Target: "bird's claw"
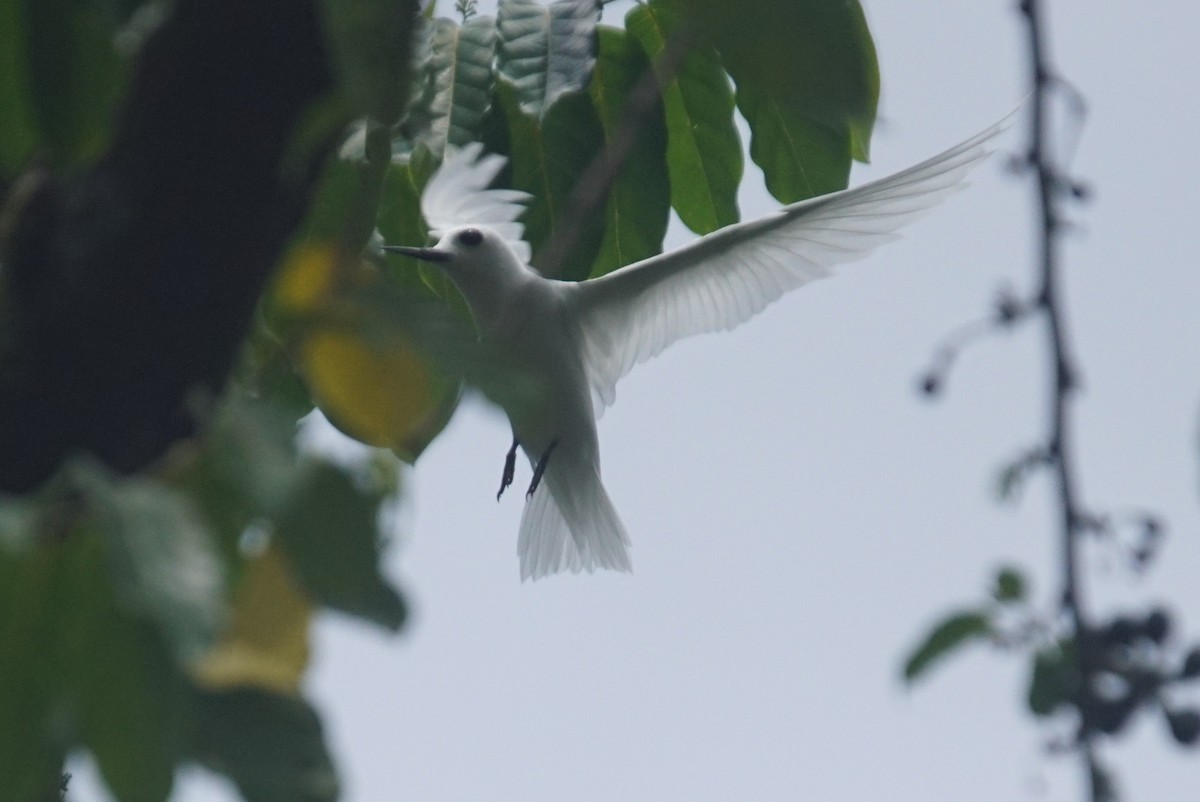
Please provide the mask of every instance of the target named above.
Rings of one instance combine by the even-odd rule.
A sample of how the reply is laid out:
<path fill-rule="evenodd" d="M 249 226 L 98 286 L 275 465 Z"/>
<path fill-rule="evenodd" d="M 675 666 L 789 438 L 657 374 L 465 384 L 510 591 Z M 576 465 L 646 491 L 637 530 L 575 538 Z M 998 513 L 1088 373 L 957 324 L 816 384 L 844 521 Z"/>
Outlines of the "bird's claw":
<path fill-rule="evenodd" d="M 535 467 L 532 480 L 526 494 L 526 500 L 531 499 L 534 493 L 540 484 L 543 475 L 545 471 L 551 454 L 559 442 L 556 437 L 550 444 L 540 457 Z"/>
<path fill-rule="evenodd" d="M 513 482 L 515 470 L 515 466 L 516 450 L 518 446 L 518 441 L 514 438 L 513 443 L 506 455 L 502 478 L 502 482 L 499 490 L 496 496 L 498 503 L 504 492 Z"/>

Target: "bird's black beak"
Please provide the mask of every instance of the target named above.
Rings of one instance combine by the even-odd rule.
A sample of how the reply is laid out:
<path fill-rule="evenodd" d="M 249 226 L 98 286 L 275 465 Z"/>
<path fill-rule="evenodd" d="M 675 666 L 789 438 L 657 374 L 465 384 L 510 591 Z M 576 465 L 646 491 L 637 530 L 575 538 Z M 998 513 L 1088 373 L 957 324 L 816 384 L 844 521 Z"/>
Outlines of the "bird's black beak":
<path fill-rule="evenodd" d="M 450 260 L 451 256 L 450 252 L 438 250 L 434 248 L 423 248 L 403 246 L 383 246 L 383 250 L 386 252 L 396 253 L 425 261 L 436 262 L 445 262 Z"/>

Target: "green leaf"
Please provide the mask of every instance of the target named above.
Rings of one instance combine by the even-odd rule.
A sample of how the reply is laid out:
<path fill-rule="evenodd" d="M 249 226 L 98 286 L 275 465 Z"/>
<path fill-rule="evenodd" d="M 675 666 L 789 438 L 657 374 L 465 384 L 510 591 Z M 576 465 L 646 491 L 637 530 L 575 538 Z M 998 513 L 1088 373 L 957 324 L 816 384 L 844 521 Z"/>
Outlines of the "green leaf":
<path fill-rule="evenodd" d="M 85 517 L 83 525 L 71 525 L 83 508 L 77 502 L 73 512 L 62 510 L 56 539 L 42 536 L 37 547 L 18 556 L 0 551 L 0 697 L 0 798 L 7 800 L 40 800 L 53 798 L 65 750 L 80 744 L 92 750 L 105 781 L 119 799 L 135 802 L 162 802 L 170 793 L 183 713 L 179 670 L 161 634 L 149 619 L 122 602 L 123 582 L 111 570 L 110 547 Z"/>
<path fill-rule="evenodd" d="M 309 394 L 295 368 L 285 345 L 260 315 L 254 322 L 252 329 L 239 355 L 231 383 L 238 395 L 259 400 L 294 422 L 306 415 L 313 409 L 313 403 Z"/>
<path fill-rule="evenodd" d="M 114 45 L 115 31 L 112 21 L 98 4 L 63 0 L 38 0 L 23 3 L 26 43 L 7 58 L 19 58 L 22 51 L 27 61 L 28 86 L 23 94 L 32 109 L 40 145 L 46 149 L 53 161 L 62 166 L 72 166 L 97 157 L 107 143 L 122 82 L 120 64 Z M 22 72 L 19 68 L 9 80 L 18 81 Z M 13 99 L 21 97 L 20 89 L 12 87 Z M 12 0 L 5 6 L 19 5 Z"/>
<path fill-rule="evenodd" d="M 0 494 L 0 553 L 7 551 L 14 553 L 20 553 L 26 551 L 35 545 L 38 535 L 39 520 L 41 511 L 36 500 L 27 496 L 9 496 Z"/>
<path fill-rule="evenodd" d="M 130 612 L 155 623 L 181 664 L 199 658 L 212 644 L 224 617 L 225 567 L 202 514 L 187 494 L 145 478 L 112 479 L 101 467 L 82 461 L 71 467 L 72 479 L 86 492 L 93 509 L 91 524 L 106 544 L 109 565 L 123 603 Z"/>
<path fill-rule="evenodd" d="M 391 162 L 391 143 L 387 128 L 369 123 L 363 124 L 344 144 L 338 156 L 329 160 L 306 220 L 301 229 L 305 241 L 311 243 L 335 243 L 342 254 L 357 257 L 374 230 L 385 175 Z"/>
<path fill-rule="evenodd" d="M 183 481 L 184 486 L 194 500 L 223 545 L 229 559 L 240 558 L 238 548 L 247 526 L 266 517 L 283 503 L 298 471 L 294 443 L 295 421 L 275 406 L 234 397 L 223 401 L 206 427 L 198 457 Z"/>
<path fill-rule="evenodd" d="M 1062 640 L 1057 645 L 1041 650 L 1034 655 L 1027 699 L 1028 708 L 1035 716 L 1044 717 L 1052 715 L 1060 707 L 1069 703 L 1079 689 L 1079 678 L 1074 659 L 1074 642 L 1069 640 Z"/>
<path fill-rule="evenodd" d="M 1025 579 L 1022 573 L 1013 567 L 1003 567 L 997 574 L 992 592 L 993 598 L 1002 603 L 1020 602 L 1026 598 L 1027 589 Z"/>
<path fill-rule="evenodd" d="M 323 737 L 320 721 L 312 707 L 302 699 L 271 694 L 255 690 L 241 690 L 229 692 L 196 694 L 196 732 L 194 748 L 197 759 L 231 778 L 248 802 L 333 802 L 339 796 L 339 782 Z"/>
<path fill-rule="evenodd" d="M 851 162 L 851 138 L 848 132 L 835 130 L 804 116 L 800 112 L 752 84 L 738 84 L 737 103 L 751 130 L 750 154 L 755 163 L 763 170 L 767 188 L 776 199 L 784 203 L 791 203 L 843 189 L 848 185 Z"/>
<path fill-rule="evenodd" d="M 587 85 L 595 60 L 596 45 L 595 30 L 600 17 L 600 5 L 594 0 L 558 0 L 546 6 L 531 0 L 500 0 L 498 8 L 498 26 L 500 37 L 498 68 L 501 76 L 514 86 L 520 111 L 542 120 L 555 102 L 565 94 L 582 91 Z"/>
<path fill-rule="evenodd" d="M 409 86 L 409 63 L 413 30 L 418 10 L 416 0 L 322 0 L 322 6 L 332 58 L 339 72 L 343 86 L 352 104 L 352 116 L 370 115 L 383 124 L 390 125 L 396 123 L 405 107 Z"/>
<path fill-rule="evenodd" d="M 582 219 L 574 210 L 576 203 L 573 196 L 584 173 L 602 151 L 603 130 L 588 95 L 579 94 L 564 95 L 541 121 L 519 110 L 514 88 L 501 81 L 497 93 L 506 116 L 509 136 L 513 186 L 534 196 L 523 218 L 526 239 L 534 250 L 533 264 L 545 275 L 570 280 L 585 279 L 598 253 L 603 233 L 603 218 L 596 214 Z M 552 265 L 548 258 L 552 238 L 570 236 L 574 241 Z"/>
<path fill-rule="evenodd" d="M 405 159 L 393 162 L 385 175 L 383 195 L 377 218 L 378 230 L 387 244 L 424 245 L 428 238 L 428 229 L 420 208 L 420 194 L 437 166 L 428 148 L 418 144 Z M 421 260 L 393 257 L 382 265 L 393 283 L 421 298 L 431 295 L 444 299 L 454 298 L 465 308 L 465 304 L 444 271 Z M 402 267 L 394 267 L 398 262 Z"/>
<path fill-rule="evenodd" d="M 987 637 L 991 631 L 991 619 L 985 612 L 969 610 L 949 615 L 936 625 L 924 639 L 912 652 L 905 663 L 903 671 L 904 680 L 910 683 L 926 672 L 930 666 L 967 643 Z"/>
<path fill-rule="evenodd" d="M 856 159 L 866 161 L 879 96 L 879 70 L 874 46 L 859 0 L 745 0 L 736 4 L 721 0 L 679 0 L 709 41 L 715 44 L 728 71 L 739 88 L 754 89 L 797 115 L 849 136 L 851 151 Z"/>
<path fill-rule="evenodd" d="M 15 0 L 0 1 L 0 176 L 10 176 L 19 171 L 31 153 L 36 143 L 37 135 L 30 94 L 30 78 L 28 72 L 27 34 L 23 12 L 24 4 Z"/>
<path fill-rule="evenodd" d="M 92 503 L 97 504 L 96 526 L 108 548 L 108 558 L 122 600 L 131 610 L 157 624 L 180 663 L 187 663 L 203 654 L 213 643 L 224 617 L 224 566 L 202 514 L 186 493 L 147 479 L 126 479 L 110 483 L 91 470 L 83 485 L 89 488 Z"/>
<path fill-rule="evenodd" d="M 704 234 L 738 221 L 737 192 L 743 169 L 741 144 L 734 120 L 734 97 L 719 57 L 712 47 L 696 46 L 683 28 L 682 17 L 668 3 L 653 1 L 647 5 L 638 5 L 626 16 L 626 27 L 653 63 L 661 84 L 668 135 L 667 162 L 670 176 L 672 205 L 685 225 L 697 233 Z M 671 68 L 675 50 L 685 45 L 686 49 L 676 69 Z"/>
<path fill-rule="evenodd" d="M 304 588 L 323 604 L 395 630 L 400 628 L 406 616 L 406 608 L 398 593 L 388 584 L 379 571 L 381 546 L 378 520 L 380 505 L 395 489 L 396 478 L 385 471 L 382 464 L 372 465 L 376 472 L 354 476 L 326 462 L 308 462 L 275 518 L 275 531 Z"/>
<path fill-rule="evenodd" d="M 483 119 L 490 107 L 495 80 L 493 66 L 496 44 L 496 28 L 494 20 L 487 16 L 475 16 L 460 25 L 448 19 L 440 18 L 427 25 L 429 56 L 423 72 L 420 99 L 410 110 L 404 129 L 410 141 L 426 145 L 433 154 L 440 157 L 447 145 L 460 146 L 479 139 Z"/>
<path fill-rule="evenodd" d="M 70 595 L 58 635 L 62 644 L 60 656 L 66 687 L 77 708 L 83 745 L 92 752 L 103 778 L 116 797 L 126 802 L 165 802 L 171 791 L 175 763 L 181 751 L 185 696 L 183 681 L 161 635 L 149 621 L 136 619 L 118 597 L 120 575 L 106 572 L 105 545 L 100 539 L 80 531 L 66 569 Z"/>
<path fill-rule="evenodd" d="M 605 26 L 598 28 L 599 51 L 589 90 L 610 153 L 627 148 L 621 168 L 614 181 L 605 204 L 605 228 L 600 250 L 589 276 L 598 276 L 661 252 L 670 212 L 670 186 L 666 168 L 666 132 L 660 102 L 638 110 L 630 117 L 631 96 L 652 67 L 636 43 L 625 31 Z"/>
<path fill-rule="evenodd" d="M 51 724 L 51 712 L 60 693 L 59 682 L 63 665 L 55 651 L 59 622 L 56 617 L 71 589 L 62 581 L 62 545 L 17 555 L 0 548 L 0 656 L 0 767 L 0 800 L 41 800 L 56 785 L 68 745 Z"/>

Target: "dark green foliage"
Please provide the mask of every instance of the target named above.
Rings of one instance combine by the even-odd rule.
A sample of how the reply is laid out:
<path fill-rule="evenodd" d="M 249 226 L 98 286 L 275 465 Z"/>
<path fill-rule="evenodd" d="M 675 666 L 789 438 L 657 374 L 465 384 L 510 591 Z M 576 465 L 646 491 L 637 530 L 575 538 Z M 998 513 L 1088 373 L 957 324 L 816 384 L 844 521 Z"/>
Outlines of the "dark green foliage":
<path fill-rule="evenodd" d="M 1080 678 L 1074 661 L 1074 644 L 1070 642 L 1062 642 L 1054 646 L 1041 650 L 1034 655 L 1033 664 L 1027 695 L 1027 704 L 1030 711 L 1037 716 L 1049 716 L 1072 700 L 1080 687 Z"/>
<path fill-rule="evenodd" d="M 190 750 L 194 758 L 231 778 L 248 802 L 331 802 L 338 798 L 340 785 L 324 740 L 321 724 L 315 711 L 304 700 L 253 690 L 241 690 L 221 693 L 201 692 L 194 693 L 195 735 Z"/>
<path fill-rule="evenodd" d="M 835 70 L 849 70 L 832 85 L 877 87 L 876 63 L 859 11 L 805 18 L 813 37 L 841 44 L 788 69 L 798 95 L 755 69 L 741 45 L 711 34 L 721 10 L 654 1 L 629 12 L 628 31 L 598 28 L 599 8 L 588 0 L 504 0 L 496 23 L 461 3 L 462 20 L 426 19 L 414 38 L 416 4 L 408 0 L 178 0 L 172 3 L 11 0 L 0 9 L 0 489 L 0 526 L 0 800 L 39 802 L 60 793 L 62 761 L 73 748 L 90 750 L 109 789 L 122 800 L 165 801 L 180 763 L 197 760 L 228 776 L 248 800 L 333 800 L 340 788 L 316 713 L 303 699 L 245 687 L 200 687 L 194 668 L 247 612 L 232 606 L 265 536 L 300 593 L 279 603 L 307 613 L 309 601 L 397 630 L 405 620 L 406 604 L 380 571 L 381 513 L 397 491 L 396 461 L 385 451 L 351 469 L 296 452 L 295 423 L 313 407 L 306 373 L 292 362 L 312 328 L 331 325 L 370 345 L 414 342 L 451 378 L 425 377 L 434 410 L 410 436 L 414 455 L 436 435 L 454 409 L 460 375 L 498 397 L 530 392 L 529 379 L 478 345 L 444 276 L 383 259 L 373 244 L 425 242 L 418 196 L 446 148 L 479 139 L 511 161 L 498 181 L 534 195 L 524 221 L 538 268 L 570 280 L 599 275 L 660 252 L 671 206 L 694 230 L 706 232 L 735 221 L 743 161 L 734 115 L 740 108 L 752 130 L 752 154 L 776 197 L 789 201 L 844 187 L 851 153 L 864 156 L 875 106 L 871 91 L 849 102 L 810 92 Z M 321 268 L 296 285 L 311 295 L 304 307 L 266 292 L 275 263 L 307 260 Z M 786 58 L 754 9 L 775 15 L 774 0 L 756 0 L 737 14 L 744 34 L 763 40 L 763 58 Z M 916 671 L 951 646 L 935 644 Z"/>
<path fill-rule="evenodd" d="M 301 585 L 317 600 L 329 607 L 367 619 L 393 630 L 399 629 L 406 616 L 405 606 L 399 596 L 379 573 L 380 537 L 378 530 L 379 505 L 395 491 L 394 469 L 385 458 L 354 476 L 327 463 L 311 462 L 302 465 L 282 502 L 276 522 L 276 529 L 280 542 L 295 568 Z"/>
<path fill-rule="evenodd" d="M 1027 595 L 1026 580 L 1020 571 L 1011 567 L 1006 567 L 998 571 L 992 593 L 997 602 L 1008 603 L 1024 601 Z"/>
<path fill-rule="evenodd" d="M 911 682 L 926 672 L 930 666 L 967 643 L 987 637 L 991 631 L 990 617 L 984 612 L 976 611 L 964 611 L 949 615 L 936 624 L 929 633 L 911 653 L 904 666 L 903 675 L 906 681 Z"/>
<path fill-rule="evenodd" d="M 328 34 L 328 45 L 341 78 L 342 86 L 353 116 L 368 115 L 383 124 L 397 123 L 407 101 L 411 34 L 417 7 L 416 0 L 321 0 Z"/>
<path fill-rule="evenodd" d="M 35 2 L 5 2 L 0 9 L 0 122 L 0 173 L 11 176 L 35 150 L 59 167 L 74 167 L 99 156 L 109 139 L 115 115 L 115 104 L 125 82 L 120 57 L 113 43 L 117 31 L 113 20 L 98 3 L 75 2 L 71 0 L 39 0 Z"/>
<path fill-rule="evenodd" d="M 670 185 L 665 162 L 666 130 L 660 104 L 648 88 L 650 63 L 632 36 L 618 29 L 601 26 L 599 30 L 599 51 L 589 91 L 604 131 L 605 143 L 610 153 L 623 152 L 623 167 L 614 178 L 605 206 L 604 238 L 589 277 L 595 277 L 661 252 L 670 212 Z"/>
<path fill-rule="evenodd" d="M 533 249 L 533 264 L 548 276 L 578 280 L 586 277 L 599 249 L 603 232 L 603 218 L 571 220 L 577 227 L 572 247 L 548 265 L 545 255 L 555 236 L 561 236 L 568 224 L 567 216 L 572 212 L 573 194 L 583 174 L 600 153 L 603 145 L 603 130 L 587 95 L 578 93 L 564 96 L 540 121 L 520 110 L 515 91 L 503 83 L 498 90 L 499 104 L 508 123 L 512 163 L 512 186 L 534 196 L 523 219 L 526 237 Z"/>
<path fill-rule="evenodd" d="M 249 522 L 277 537 L 303 585 L 318 602 L 394 629 L 404 621 L 404 604 L 379 573 L 378 507 L 396 488 L 390 460 L 381 460 L 356 474 L 294 453 L 291 425 L 271 410 L 252 403 L 231 402 L 214 418 L 200 450 L 174 480 L 114 478 L 92 463 L 74 463 L 36 498 L 0 505 L 6 537 L 0 541 L 0 690 L 0 764 L 25 770 L 0 773 L 0 798 L 33 801 L 68 749 L 79 746 L 92 750 L 106 783 L 122 800 L 163 800 L 169 792 L 176 763 L 193 754 L 228 772 L 251 799 L 332 799 L 336 785 L 314 713 L 299 699 L 276 699 L 257 692 L 215 694 L 194 688 L 184 669 L 209 649 L 226 612 L 227 578 L 239 576 L 243 557 L 234 542 Z M 255 750 L 233 756 L 227 750 L 235 735 L 212 735 L 231 724 L 261 740 Z M 298 775 L 296 761 L 303 761 L 312 772 Z"/>
<path fill-rule="evenodd" d="M 640 44 L 659 76 L 668 136 L 667 163 L 671 179 L 671 202 L 682 221 L 695 232 L 703 234 L 738 221 L 737 188 L 742 177 L 743 161 L 741 143 L 733 118 L 734 98 L 718 53 L 712 47 L 696 46 L 691 32 L 684 26 L 682 15 L 668 3 L 655 2 L 635 7 L 626 17 L 627 30 Z"/>

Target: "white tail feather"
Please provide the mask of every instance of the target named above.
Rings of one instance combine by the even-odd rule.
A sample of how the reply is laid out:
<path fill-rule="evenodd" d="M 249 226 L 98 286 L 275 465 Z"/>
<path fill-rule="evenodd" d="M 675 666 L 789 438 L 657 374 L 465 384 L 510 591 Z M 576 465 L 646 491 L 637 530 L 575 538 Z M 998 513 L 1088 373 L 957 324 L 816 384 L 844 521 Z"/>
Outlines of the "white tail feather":
<path fill-rule="evenodd" d="M 521 521 L 518 545 L 522 580 L 539 578 L 563 571 L 592 573 L 598 568 L 631 572 L 632 566 L 629 552 L 630 540 L 594 468 L 585 472 L 591 476 L 583 482 L 572 476 L 572 481 L 565 481 L 552 459 L 541 486 L 527 503 Z"/>

